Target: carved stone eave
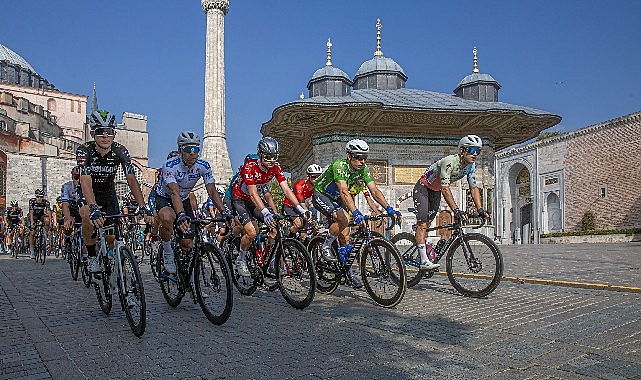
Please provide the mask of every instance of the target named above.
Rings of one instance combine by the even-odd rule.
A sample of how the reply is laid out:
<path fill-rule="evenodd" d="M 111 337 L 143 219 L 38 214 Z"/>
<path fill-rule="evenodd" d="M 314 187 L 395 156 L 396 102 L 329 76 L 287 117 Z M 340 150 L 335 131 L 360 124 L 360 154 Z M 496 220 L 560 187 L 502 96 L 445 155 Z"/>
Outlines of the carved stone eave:
<path fill-rule="evenodd" d="M 457 137 L 472 133 L 491 139 L 496 150 L 526 141 L 536 136 L 542 131 L 559 123 L 561 118 L 552 114 L 532 115 L 522 111 L 502 110 L 476 111 L 399 108 L 386 107 L 378 103 L 334 104 L 289 103 L 274 110 L 271 120 L 262 125 L 261 130 L 262 135 L 275 137 L 281 145 L 280 163 L 288 171 L 311 150 L 312 136 L 340 131 L 358 134 L 368 134 L 421 137 L 438 136 L 448 136 Z"/>
<path fill-rule="evenodd" d="M 228 13 L 229 9 L 229 0 L 201 0 L 201 3 L 204 13 L 208 13 L 211 10 L 217 10 L 221 11 L 225 15 Z"/>

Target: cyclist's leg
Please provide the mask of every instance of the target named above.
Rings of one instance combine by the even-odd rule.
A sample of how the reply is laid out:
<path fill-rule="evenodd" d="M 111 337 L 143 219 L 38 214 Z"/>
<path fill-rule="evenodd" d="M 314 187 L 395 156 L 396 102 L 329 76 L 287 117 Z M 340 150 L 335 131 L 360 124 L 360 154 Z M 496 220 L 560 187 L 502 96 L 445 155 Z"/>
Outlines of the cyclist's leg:
<path fill-rule="evenodd" d="M 413 190 L 413 197 L 414 207 L 416 211 L 417 219 L 417 225 L 415 235 L 415 239 L 421 258 L 421 269 L 435 269 L 439 267 L 439 264 L 435 264 L 430 261 L 427 255 L 426 246 L 427 230 L 436 215 L 441 199 L 441 195 L 440 191 L 436 191 L 429 189 L 419 180 L 416 184 Z"/>
<path fill-rule="evenodd" d="M 165 270 L 169 273 L 176 273 L 176 268 L 174 258 L 173 248 L 171 244 L 171 240 L 174 222 L 176 218 L 176 213 L 174 210 L 170 199 L 156 195 L 155 202 L 155 208 L 157 211 L 159 223 L 159 233 L 161 244 L 163 248 L 163 259 Z"/>

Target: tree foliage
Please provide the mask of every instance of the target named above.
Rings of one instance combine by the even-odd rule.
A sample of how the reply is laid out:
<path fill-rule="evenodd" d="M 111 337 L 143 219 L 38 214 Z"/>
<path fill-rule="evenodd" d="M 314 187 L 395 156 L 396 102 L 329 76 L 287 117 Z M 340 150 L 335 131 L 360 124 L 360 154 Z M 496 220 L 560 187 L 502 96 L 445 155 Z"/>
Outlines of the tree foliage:
<path fill-rule="evenodd" d="M 542 132 L 536 137 L 536 141 L 540 141 L 551 138 L 557 136 L 561 135 L 561 133 L 557 131 L 554 131 L 550 132 Z"/>

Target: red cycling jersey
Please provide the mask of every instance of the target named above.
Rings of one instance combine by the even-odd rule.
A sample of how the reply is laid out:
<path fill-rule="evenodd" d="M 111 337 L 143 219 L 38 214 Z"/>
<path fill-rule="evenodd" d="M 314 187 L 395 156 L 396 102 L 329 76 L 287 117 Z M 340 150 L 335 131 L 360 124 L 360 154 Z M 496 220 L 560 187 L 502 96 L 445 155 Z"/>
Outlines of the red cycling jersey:
<path fill-rule="evenodd" d="M 293 186 L 293 191 L 298 201 L 302 203 L 305 200 L 313 195 L 314 190 L 314 186 L 305 179 L 298 180 Z M 292 203 L 286 198 L 283 200 L 283 205 L 290 207 L 294 207 Z"/>
<path fill-rule="evenodd" d="M 232 197 L 242 199 L 247 201 L 251 200 L 247 187 L 249 185 L 265 185 L 275 177 L 279 183 L 286 180 L 286 179 L 280 166 L 277 162 L 272 168 L 268 169 L 261 164 L 259 159 L 251 159 L 246 161 L 240 169 L 239 175 L 232 185 Z"/>

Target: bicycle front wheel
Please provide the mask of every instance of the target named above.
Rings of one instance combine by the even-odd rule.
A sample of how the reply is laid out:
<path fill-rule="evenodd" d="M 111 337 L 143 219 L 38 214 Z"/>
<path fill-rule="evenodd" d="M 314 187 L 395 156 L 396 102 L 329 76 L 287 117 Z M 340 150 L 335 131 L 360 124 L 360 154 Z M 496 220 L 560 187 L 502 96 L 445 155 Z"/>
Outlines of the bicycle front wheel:
<path fill-rule="evenodd" d="M 280 291 L 287 303 L 297 309 L 304 309 L 311 303 L 314 297 L 316 285 L 316 278 L 313 263 L 307 250 L 299 241 L 287 238 L 281 240 L 281 249 L 277 250 L 275 259 L 277 264 L 276 269 L 276 274 Z"/>
<path fill-rule="evenodd" d="M 449 280 L 452 285 L 457 291 L 465 296 L 478 298 L 487 296 L 494 291 L 499 284 L 503 273 L 503 260 L 498 246 L 489 238 L 481 234 L 472 233 L 466 234 L 459 238 L 449 250 L 446 259 L 446 269 Z"/>
<path fill-rule="evenodd" d="M 368 243 L 363 244 L 360 253 L 360 262 L 361 274 L 366 291 L 374 301 L 381 306 L 386 307 L 392 307 L 398 304 L 402 299 L 406 290 L 406 285 L 405 268 L 402 260 L 397 250 L 389 241 L 378 238 L 374 238 Z"/>
<path fill-rule="evenodd" d="M 120 273 L 118 284 L 118 291 L 121 304 L 131 329 L 135 336 L 140 337 L 143 335 L 146 327 L 146 303 L 142 277 L 140 273 L 136 258 L 128 247 L 121 247 L 119 253 L 122 266 L 122 273 Z"/>
<path fill-rule="evenodd" d="M 326 237 L 320 235 L 311 239 L 308 244 L 308 251 L 313 264 L 314 264 L 316 279 L 316 289 L 323 294 L 331 294 L 338 288 L 339 284 L 340 273 L 337 267 L 333 266 L 322 258 L 321 247 Z"/>
<path fill-rule="evenodd" d="M 195 264 L 194 273 L 194 285 L 197 299 L 203 312 L 209 321 L 217 325 L 221 325 L 227 321 L 231 313 L 233 305 L 232 284 L 231 278 L 224 258 L 220 250 L 211 244 L 205 243 L 200 247 L 200 255 Z"/>
<path fill-rule="evenodd" d="M 109 279 L 111 272 L 110 262 L 103 257 L 99 257 L 101 268 L 105 268 L 97 275 L 100 277 L 100 281 L 93 281 L 95 291 L 100 307 L 104 314 L 110 314 L 112 307 L 112 297 Z M 92 273 L 88 273 L 89 280 L 90 282 L 91 280 L 90 276 L 96 276 Z M 86 271 L 86 264 L 85 269 Z"/>
<path fill-rule="evenodd" d="M 391 243 L 396 247 L 400 254 L 405 266 L 406 271 L 407 287 L 410 288 L 418 284 L 423 277 L 425 271 L 419 269 L 420 265 L 420 254 L 417 246 L 415 243 L 415 237 L 412 233 L 402 232 L 397 234 L 391 239 Z"/>
<path fill-rule="evenodd" d="M 43 266 L 46 260 L 46 240 L 44 234 L 41 234 L 38 238 L 37 251 L 38 249 L 38 258 Z"/>
<path fill-rule="evenodd" d="M 168 304 L 173 307 L 177 307 L 181 302 L 184 295 L 185 291 L 179 281 L 178 274 L 169 274 L 164 270 L 163 257 L 163 250 L 161 245 L 156 256 L 156 271 L 158 274 L 158 281 L 160 284 L 163 296 Z"/>

